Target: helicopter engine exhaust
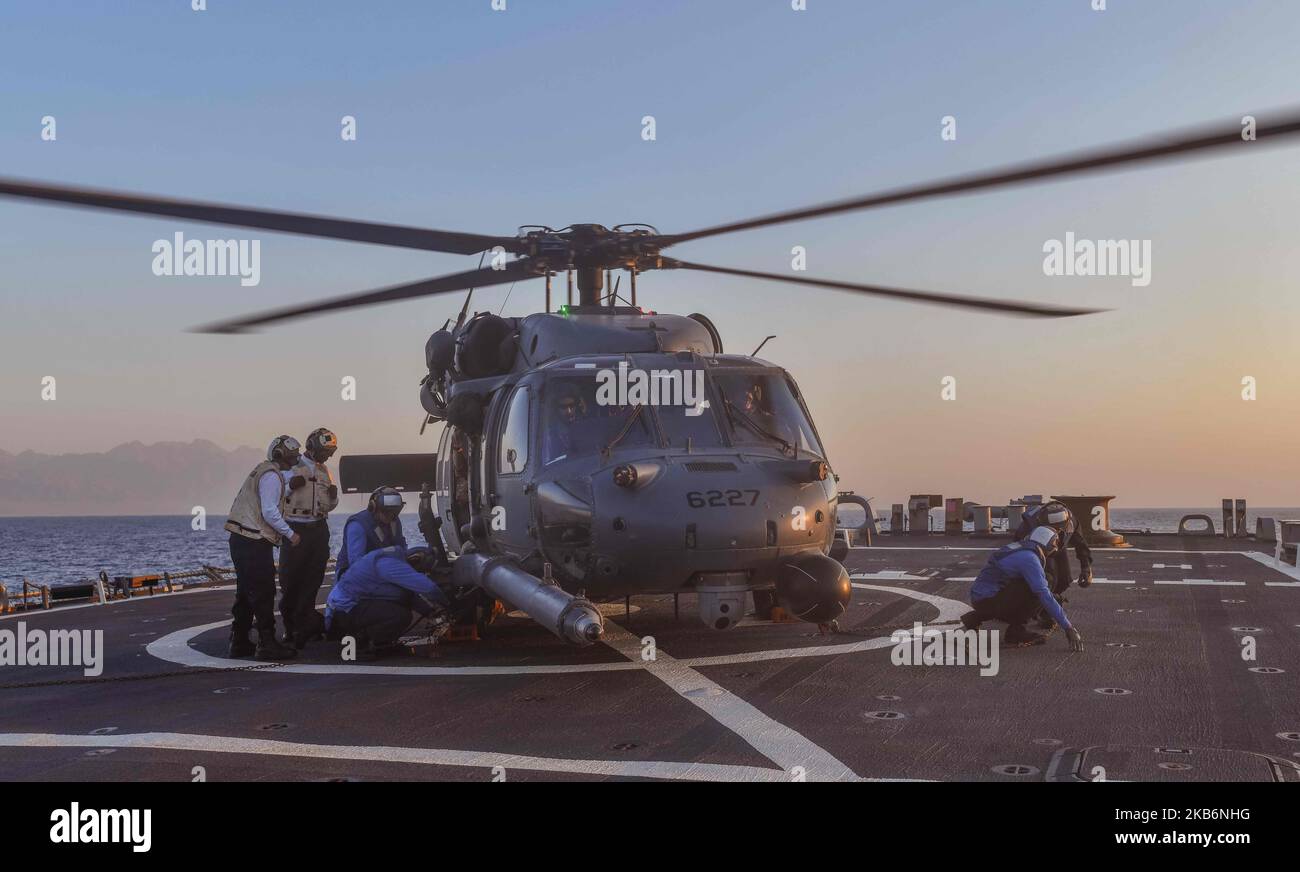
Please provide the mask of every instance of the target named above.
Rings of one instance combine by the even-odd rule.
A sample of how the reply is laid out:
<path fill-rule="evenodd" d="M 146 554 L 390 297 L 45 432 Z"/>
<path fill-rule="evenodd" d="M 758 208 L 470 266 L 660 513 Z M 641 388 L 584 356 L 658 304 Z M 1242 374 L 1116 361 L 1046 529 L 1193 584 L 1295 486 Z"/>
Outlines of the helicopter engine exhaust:
<path fill-rule="evenodd" d="M 505 557 L 493 557 L 477 553 L 467 553 L 460 556 L 454 563 L 456 584 L 477 585 L 494 597 L 520 610 L 563 640 L 580 645 L 588 645 L 598 641 L 603 633 L 603 619 L 596 607 L 584 597 L 576 597 L 564 591 L 551 579 L 540 579 L 524 570 L 512 559 Z"/>

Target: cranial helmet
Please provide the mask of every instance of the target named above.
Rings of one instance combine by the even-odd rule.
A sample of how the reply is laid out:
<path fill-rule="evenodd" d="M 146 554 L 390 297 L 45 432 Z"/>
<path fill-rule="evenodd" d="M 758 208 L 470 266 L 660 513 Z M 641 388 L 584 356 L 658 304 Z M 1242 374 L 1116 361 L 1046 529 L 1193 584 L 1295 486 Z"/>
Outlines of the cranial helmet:
<path fill-rule="evenodd" d="M 338 441 L 336 435 L 331 431 L 325 428 L 318 428 L 308 435 L 305 445 L 307 454 L 314 460 L 322 463 L 328 460 L 338 449 Z"/>
<path fill-rule="evenodd" d="M 1050 556 L 1060 547 L 1061 535 L 1052 525 L 1042 525 L 1034 529 L 1026 539 L 1041 548 L 1045 556 Z"/>
<path fill-rule="evenodd" d="M 1061 534 L 1061 544 L 1064 545 L 1075 531 L 1075 521 L 1073 515 L 1065 505 L 1059 502 L 1054 501 L 1044 505 L 1038 515 L 1038 524 L 1049 526 Z"/>
<path fill-rule="evenodd" d="M 377 489 L 371 494 L 368 504 L 368 508 L 371 512 L 386 511 L 395 516 L 400 512 L 405 503 L 400 493 L 395 488 L 384 486 Z"/>
<path fill-rule="evenodd" d="M 289 469 L 299 461 L 301 452 L 301 444 L 294 438 L 287 435 L 281 435 L 272 440 L 267 451 L 267 460 L 274 462 Z"/>

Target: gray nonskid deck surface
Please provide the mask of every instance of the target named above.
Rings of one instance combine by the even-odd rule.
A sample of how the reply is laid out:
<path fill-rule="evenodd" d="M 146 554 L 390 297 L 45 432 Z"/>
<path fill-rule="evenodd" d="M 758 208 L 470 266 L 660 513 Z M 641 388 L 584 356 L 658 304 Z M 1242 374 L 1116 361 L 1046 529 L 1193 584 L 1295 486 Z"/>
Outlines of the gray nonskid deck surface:
<path fill-rule="evenodd" d="M 1134 549 L 1095 552 L 1098 585 L 1069 591 L 1068 613 L 1084 634 L 1087 651 L 1071 655 L 1059 631 L 1039 648 L 1001 650 L 998 674 L 982 678 L 974 666 L 897 666 L 891 663 L 889 633 L 960 612 L 969 582 L 996 541 L 931 537 L 882 537 L 877 548 L 853 550 L 846 562 L 857 586 L 840 635 L 821 637 L 811 625 L 755 622 L 719 634 L 697 623 L 693 598 L 682 596 L 681 620 L 674 620 L 671 597 L 636 597 L 630 617 L 611 608 L 610 643 L 583 649 L 567 647 L 525 619 L 504 619 L 481 642 L 444 644 L 433 659 L 399 656 L 368 664 L 343 663 L 336 644 L 314 643 L 300 662 L 268 669 L 216 670 L 253 662 L 224 662 L 226 627 L 198 628 L 227 621 L 232 592 L 219 590 L 7 617 L 0 627 L 104 629 L 106 662 L 102 678 L 85 682 L 79 668 L 0 667 L 0 684 L 34 685 L 0 690 L 0 778 L 11 780 L 190 780 L 199 766 L 207 779 L 600 779 L 605 778 L 1042 780 L 1101 775 L 1110 780 L 1295 780 L 1300 757 L 1300 581 L 1294 568 L 1277 569 L 1244 553 L 1260 546 L 1200 538 L 1133 537 Z M 1243 638 L 1253 638 L 1258 659 L 1243 660 Z M 641 659 L 650 636 L 659 656 Z"/>

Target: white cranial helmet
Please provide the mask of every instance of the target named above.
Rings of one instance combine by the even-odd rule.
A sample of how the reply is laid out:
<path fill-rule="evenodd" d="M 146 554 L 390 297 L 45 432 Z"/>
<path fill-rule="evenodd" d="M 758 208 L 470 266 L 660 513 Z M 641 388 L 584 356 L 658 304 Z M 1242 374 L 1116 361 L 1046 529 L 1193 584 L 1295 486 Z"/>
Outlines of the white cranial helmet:
<path fill-rule="evenodd" d="M 1028 540 L 1040 546 L 1046 554 L 1050 554 L 1056 550 L 1059 535 L 1056 530 L 1049 526 L 1039 526 L 1032 531 L 1028 538 Z"/>

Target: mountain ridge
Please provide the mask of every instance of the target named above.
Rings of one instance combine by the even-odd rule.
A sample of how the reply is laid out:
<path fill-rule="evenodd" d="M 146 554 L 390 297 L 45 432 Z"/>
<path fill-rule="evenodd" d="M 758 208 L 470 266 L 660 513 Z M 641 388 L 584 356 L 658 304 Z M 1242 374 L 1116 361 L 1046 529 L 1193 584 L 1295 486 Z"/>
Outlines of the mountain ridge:
<path fill-rule="evenodd" d="M 195 506 L 202 506 L 209 514 L 225 514 L 242 479 L 264 456 L 260 450 L 247 446 L 225 449 L 208 439 L 197 438 L 189 442 L 165 441 L 149 444 L 137 440 L 117 445 L 103 452 L 49 454 L 30 450 L 14 453 L 0 450 L 0 516 L 190 514 Z"/>

